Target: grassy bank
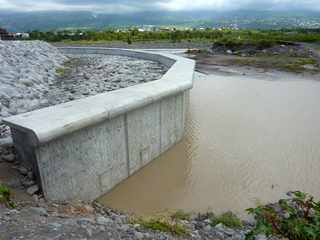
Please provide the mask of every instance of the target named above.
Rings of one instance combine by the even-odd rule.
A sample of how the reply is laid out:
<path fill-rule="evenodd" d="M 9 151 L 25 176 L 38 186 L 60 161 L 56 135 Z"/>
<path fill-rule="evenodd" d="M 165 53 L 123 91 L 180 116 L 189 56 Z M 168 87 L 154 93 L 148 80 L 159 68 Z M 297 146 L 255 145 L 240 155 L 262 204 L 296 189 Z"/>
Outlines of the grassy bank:
<path fill-rule="evenodd" d="M 320 72 L 320 68 L 316 66 L 317 62 L 315 58 L 309 57 L 300 58 L 302 57 L 277 56 L 264 56 L 262 57 L 235 57 L 229 60 L 226 60 L 227 63 L 231 65 L 249 66 L 266 69 L 276 69 L 282 71 L 290 72 L 299 73 L 307 72 L 315 74 Z"/>

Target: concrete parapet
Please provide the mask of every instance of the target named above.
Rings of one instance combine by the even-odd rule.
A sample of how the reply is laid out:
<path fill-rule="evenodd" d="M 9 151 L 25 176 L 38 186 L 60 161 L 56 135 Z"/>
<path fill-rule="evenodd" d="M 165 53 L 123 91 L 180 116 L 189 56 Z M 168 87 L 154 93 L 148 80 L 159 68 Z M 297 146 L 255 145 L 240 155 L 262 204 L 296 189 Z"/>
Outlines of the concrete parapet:
<path fill-rule="evenodd" d="M 92 48 L 62 48 L 63 52 L 77 54 L 104 54 L 129 56 L 158 61 L 171 68 L 160 80 L 145 83 L 50 107 L 4 119 L 5 123 L 11 127 L 13 138 L 18 154 L 19 159 L 25 164 L 31 166 L 36 172 L 45 197 L 49 200 L 92 200 L 109 191 L 116 185 L 137 171 L 181 140 L 184 132 L 188 93 L 193 85 L 194 61 L 173 55 L 120 49 Z"/>

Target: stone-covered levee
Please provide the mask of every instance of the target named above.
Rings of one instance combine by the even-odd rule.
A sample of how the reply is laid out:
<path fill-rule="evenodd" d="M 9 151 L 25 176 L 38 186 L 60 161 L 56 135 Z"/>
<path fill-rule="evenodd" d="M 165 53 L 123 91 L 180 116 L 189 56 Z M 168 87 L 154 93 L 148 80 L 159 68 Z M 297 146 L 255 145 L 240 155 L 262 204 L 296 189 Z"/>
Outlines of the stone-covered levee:
<path fill-rule="evenodd" d="M 20 160 L 34 169 L 37 175 L 45 197 L 49 200 L 92 200 L 109 191 L 116 185 L 137 171 L 181 140 L 184 133 L 186 111 L 188 103 L 189 89 L 192 88 L 195 62 L 175 55 L 116 49 L 94 48 L 65 48 L 61 51 L 74 54 L 105 54 L 129 56 L 157 61 L 169 67 L 168 72 L 159 80 L 138 85 L 38 110 L 5 119 L 5 123 L 11 127 L 14 141 Z"/>

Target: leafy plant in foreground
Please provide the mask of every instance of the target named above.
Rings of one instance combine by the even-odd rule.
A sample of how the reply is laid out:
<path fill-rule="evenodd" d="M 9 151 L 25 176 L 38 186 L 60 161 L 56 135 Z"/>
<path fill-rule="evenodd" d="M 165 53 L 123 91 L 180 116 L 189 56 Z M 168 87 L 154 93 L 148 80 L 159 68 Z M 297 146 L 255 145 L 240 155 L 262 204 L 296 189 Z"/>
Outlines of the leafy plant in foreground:
<path fill-rule="evenodd" d="M 0 184 L 0 204 L 3 204 L 7 206 L 8 207 L 14 208 L 15 206 L 14 202 L 11 199 L 11 194 L 12 196 L 10 189 L 2 184 Z"/>
<path fill-rule="evenodd" d="M 252 231 L 247 234 L 246 239 L 249 240 L 255 239 L 258 234 L 264 234 L 268 236 L 272 236 L 283 237 L 292 240 L 320 240 L 320 202 L 315 201 L 313 196 L 299 191 L 297 191 L 288 193 L 289 199 L 281 199 L 278 203 L 261 206 L 254 208 L 247 209 L 248 213 L 254 216 L 256 220 L 255 226 Z"/>
<path fill-rule="evenodd" d="M 133 220 L 133 223 L 138 224 L 139 224 L 145 228 L 150 229 L 156 231 L 165 232 L 170 233 L 177 236 L 187 236 L 189 233 L 189 231 L 185 225 L 176 222 L 169 219 L 165 217 L 155 217 L 157 218 L 153 218 L 147 219 L 141 218 Z"/>

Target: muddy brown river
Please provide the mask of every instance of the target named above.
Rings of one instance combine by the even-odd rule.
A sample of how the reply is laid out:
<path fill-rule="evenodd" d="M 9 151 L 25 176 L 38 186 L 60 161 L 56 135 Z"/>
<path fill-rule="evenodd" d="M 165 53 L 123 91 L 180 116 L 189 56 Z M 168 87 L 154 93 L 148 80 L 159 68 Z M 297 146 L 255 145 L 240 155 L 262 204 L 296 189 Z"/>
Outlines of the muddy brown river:
<path fill-rule="evenodd" d="M 320 198 L 320 82 L 305 80 L 295 80 L 271 81 L 257 80 L 246 77 L 203 75 L 197 74 L 194 87 L 190 94 L 190 106 L 185 138 L 180 143 L 156 160 L 118 186 L 110 193 L 100 199 L 105 205 L 140 215 L 147 215 L 179 209 L 197 212 L 212 211 L 220 213 L 230 210 L 244 217 L 244 209 L 254 206 L 258 203 L 266 203 L 284 197 L 286 192 L 292 190 L 303 190 Z"/>

